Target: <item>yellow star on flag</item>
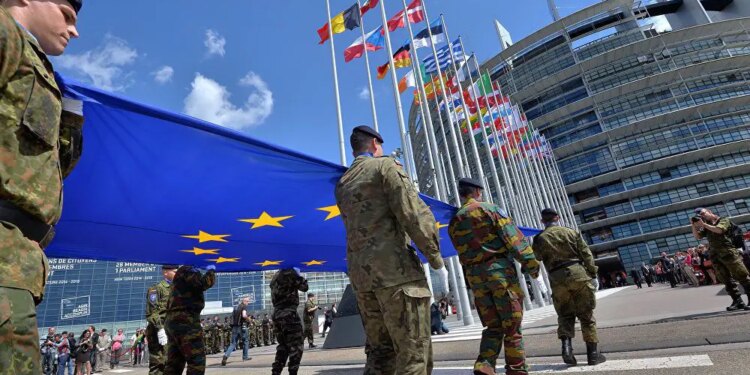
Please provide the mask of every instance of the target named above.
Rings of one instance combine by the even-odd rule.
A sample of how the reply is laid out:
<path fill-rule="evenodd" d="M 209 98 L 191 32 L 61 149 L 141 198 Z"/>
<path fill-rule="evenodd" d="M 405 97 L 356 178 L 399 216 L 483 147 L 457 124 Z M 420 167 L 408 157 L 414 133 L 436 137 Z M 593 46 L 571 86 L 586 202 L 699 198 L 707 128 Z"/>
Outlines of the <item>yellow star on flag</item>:
<path fill-rule="evenodd" d="M 436 226 L 439 231 L 441 229 L 450 226 L 447 224 L 441 224 L 440 222 L 436 222 Z"/>
<path fill-rule="evenodd" d="M 312 260 L 308 262 L 302 262 L 302 264 L 304 264 L 307 266 L 322 265 L 327 262 L 325 261 Z"/>
<path fill-rule="evenodd" d="M 198 255 L 208 254 L 213 255 L 218 255 L 218 253 L 219 249 L 203 249 L 196 247 L 195 247 L 191 250 L 180 250 L 181 252 L 192 253 L 197 256 Z"/>
<path fill-rule="evenodd" d="M 212 261 L 218 264 L 218 263 L 233 262 L 239 262 L 237 261 L 241 258 L 230 258 L 218 257 L 220 258 L 212 259 L 207 259 L 208 261 Z"/>
<path fill-rule="evenodd" d="M 275 261 L 269 260 L 265 260 L 261 263 L 254 263 L 255 265 L 259 265 L 263 267 L 275 265 L 280 265 L 281 262 L 284 262 L 282 261 Z"/>
<path fill-rule="evenodd" d="M 199 231 L 199 235 L 183 235 L 182 237 L 186 238 L 197 239 L 201 243 L 212 241 L 223 242 L 229 242 L 223 238 L 231 236 L 227 234 L 225 235 L 215 235 L 207 233 L 203 231 Z"/>
<path fill-rule="evenodd" d="M 263 211 L 260 217 L 252 219 L 239 219 L 240 222 L 252 223 L 253 225 L 250 229 L 254 229 L 266 226 L 283 227 L 281 223 L 283 221 L 293 217 L 294 216 L 286 216 L 274 217 L 270 216 L 267 212 Z"/>
<path fill-rule="evenodd" d="M 338 206 L 337 205 L 333 205 L 331 206 L 330 206 L 318 208 L 316 209 L 320 211 L 328 212 L 328 214 L 324 221 L 326 221 L 334 218 L 340 216 L 340 210 Z"/>

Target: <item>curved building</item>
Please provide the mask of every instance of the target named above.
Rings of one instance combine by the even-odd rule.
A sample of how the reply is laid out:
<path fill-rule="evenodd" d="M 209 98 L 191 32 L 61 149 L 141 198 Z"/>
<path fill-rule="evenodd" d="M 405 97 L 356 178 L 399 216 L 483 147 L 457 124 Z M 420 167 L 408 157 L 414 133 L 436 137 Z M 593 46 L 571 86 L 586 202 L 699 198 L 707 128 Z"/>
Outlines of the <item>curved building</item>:
<path fill-rule="evenodd" d="M 706 207 L 723 216 L 727 216 L 747 230 L 750 218 L 750 2 L 735 0 L 607 0 L 576 12 L 537 31 L 482 64 L 482 69 L 490 71 L 492 80 L 500 83 L 503 92 L 522 107 L 527 117 L 550 141 L 579 227 L 600 262 L 619 268 L 618 257 L 624 269 L 631 270 L 656 257 L 663 251 L 670 253 L 696 245 L 688 223 L 695 207 Z M 424 136 L 413 106 L 410 131 L 423 190 L 430 191 L 428 169 L 419 154 L 424 146 Z"/>

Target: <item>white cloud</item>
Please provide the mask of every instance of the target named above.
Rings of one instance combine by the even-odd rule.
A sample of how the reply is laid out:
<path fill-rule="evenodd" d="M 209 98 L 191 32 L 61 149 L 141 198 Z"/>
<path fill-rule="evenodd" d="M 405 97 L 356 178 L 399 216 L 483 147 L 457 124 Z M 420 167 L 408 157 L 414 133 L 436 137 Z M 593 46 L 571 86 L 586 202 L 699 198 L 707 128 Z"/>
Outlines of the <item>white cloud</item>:
<path fill-rule="evenodd" d="M 209 28 L 206 32 L 206 37 L 204 43 L 205 47 L 206 45 L 208 55 L 218 55 L 223 57 L 225 54 L 225 49 L 226 39 L 217 32 Z"/>
<path fill-rule="evenodd" d="M 370 92 L 368 88 L 366 87 L 362 87 L 358 95 L 359 98 L 363 100 L 369 100 L 370 98 Z"/>
<path fill-rule="evenodd" d="M 170 66 L 164 66 L 152 73 L 155 81 L 161 84 L 164 84 L 171 81 L 174 73 L 174 69 Z"/>
<path fill-rule="evenodd" d="M 192 83 L 192 90 L 184 102 L 184 111 L 189 115 L 230 128 L 238 130 L 246 129 L 260 124 L 271 115 L 273 108 L 273 94 L 260 76 L 251 71 L 239 81 L 239 85 L 250 88 L 253 90 L 242 107 L 235 106 L 230 100 L 231 93 L 226 88 L 215 81 L 198 73 Z"/>
<path fill-rule="evenodd" d="M 92 50 L 79 54 L 66 54 L 55 59 L 55 66 L 82 77 L 100 88 L 110 91 L 123 91 L 132 84 L 132 72 L 126 72 L 122 67 L 132 64 L 138 56 L 137 51 L 129 46 L 125 40 L 106 34 L 102 45 Z"/>

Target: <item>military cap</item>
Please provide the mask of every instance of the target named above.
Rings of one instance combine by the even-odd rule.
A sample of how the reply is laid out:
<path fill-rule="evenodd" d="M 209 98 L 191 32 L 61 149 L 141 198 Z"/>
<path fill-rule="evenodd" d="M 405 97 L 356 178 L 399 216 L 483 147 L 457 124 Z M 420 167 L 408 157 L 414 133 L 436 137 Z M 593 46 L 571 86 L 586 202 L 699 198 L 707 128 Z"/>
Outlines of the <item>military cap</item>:
<path fill-rule="evenodd" d="M 544 216 L 559 216 L 559 213 L 555 210 L 551 208 L 546 208 L 541 211 L 541 215 Z"/>
<path fill-rule="evenodd" d="M 471 187 L 480 189 L 484 189 L 483 185 L 477 180 L 470 178 L 462 178 L 458 180 L 458 186 L 461 187 Z"/>
<path fill-rule="evenodd" d="M 366 134 L 371 136 L 377 139 L 380 143 L 384 143 L 384 141 L 381 135 L 376 131 L 370 127 L 365 125 L 361 125 L 354 128 L 352 132 L 357 132 Z"/>
<path fill-rule="evenodd" d="M 72 7 L 73 7 L 77 14 L 79 12 L 82 6 L 82 4 L 83 0 L 68 0 L 68 1 Z"/>
<path fill-rule="evenodd" d="M 175 270 L 179 268 L 179 265 L 171 264 L 165 264 L 163 265 L 162 266 L 162 270 Z"/>

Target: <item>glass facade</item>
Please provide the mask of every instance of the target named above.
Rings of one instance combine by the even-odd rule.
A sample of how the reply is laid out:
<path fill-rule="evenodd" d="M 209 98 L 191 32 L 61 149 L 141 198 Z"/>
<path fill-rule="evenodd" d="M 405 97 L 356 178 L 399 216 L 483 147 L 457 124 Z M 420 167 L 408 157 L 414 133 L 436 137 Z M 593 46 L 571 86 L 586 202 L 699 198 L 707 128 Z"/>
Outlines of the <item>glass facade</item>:
<path fill-rule="evenodd" d="M 49 274 L 43 302 L 37 308 L 39 332 L 45 333 L 47 327 L 58 326 L 58 332 L 64 330 L 81 332 L 86 325 L 95 325 L 98 329 L 106 328 L 111 332 L 118 327 L 132 333 L 136 328 L 145 327 L 146 288 L 162 280 L 161 266 L 141 263 L 111 262 L 91 260 L 51 258 Z M 276 271 L 258 272 L 218 273 L 216 285 L 205 293 L 206 306 L 204 313 L 228 315 L 240 297 L 249 296 L 251 301 L 250 310 L 257 313 L 270 312 L 272 308 L 269 284 Z M 349 278 L 343 273 L 306 273 L 310 290 L 316 294 L 320 305 L 339 302 Z M 307 298 L 300 293 L 301 302 Z"/>

